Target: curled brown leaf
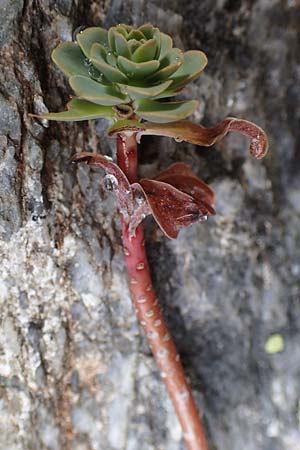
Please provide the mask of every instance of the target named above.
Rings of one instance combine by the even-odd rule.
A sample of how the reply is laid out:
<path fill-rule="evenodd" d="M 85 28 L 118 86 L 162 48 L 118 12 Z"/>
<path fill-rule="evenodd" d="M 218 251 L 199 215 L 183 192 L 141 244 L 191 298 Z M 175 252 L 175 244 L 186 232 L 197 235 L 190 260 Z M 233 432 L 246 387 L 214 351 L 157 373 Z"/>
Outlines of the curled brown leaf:
<path fill-rule="evenodd" d="M 83 152 L 75 155 L 72 158 L 72 163 L 85 163 L 91 167 L 104 169 L 107 174 L 104 180 L 107 189 L 115 191 L 119 204 L 121 213 L 123 214 L 124 218 L 131 216 L 133 209 L 133 197 L 131 188 L 128 179 L 118 165 L 112 162 L 108 157 L 90 152 Z"/>

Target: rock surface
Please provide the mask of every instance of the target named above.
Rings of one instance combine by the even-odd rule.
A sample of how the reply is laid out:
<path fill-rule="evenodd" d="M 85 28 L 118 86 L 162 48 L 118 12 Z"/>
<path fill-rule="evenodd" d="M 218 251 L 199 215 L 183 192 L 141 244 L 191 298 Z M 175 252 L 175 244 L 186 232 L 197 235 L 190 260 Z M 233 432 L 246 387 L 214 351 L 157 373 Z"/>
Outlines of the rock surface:
<path fill-rule="evenodd" d="M 300 222 L 300 160 L 299 156 L 300 86 L 300 5 L 296 0 L 214 1 L 210 0 L 183 2 L 178 0 L 42 1 L 2 0 L 0 20 L 1 69 L 0 74 L 0 246 L 1 263 L 0 296 L 1 307 L 0 362 L 1 399 L 0 450 L 184 450 L 180 429 L 131 305 L 120 243 L 118 214 L 113 196 L 99 189 L 102 174 L 84 167 L 71 167 L 69 163 L 72 152 L 92 149 L 112 155 L 115 143 L 104 136 L 102 122 L 49 124 L 30 119 L 28 112 L 60 111 L 71 93 L 63 76 L 50 61 L 51 50 L 62 40 L 71 40 L 74 29 L 80 25 L 102 25 L 107 27 L 120 22 L 130 22 L 137 25 L 150 21 L 172 35 L 178 47 L 204 49 L 209 59 L 207 70 L 185 91 L 186 98 L 199 98 L 202 104 L 192 120 L 210 125 L 228 115 L 247 118 L 260 124 L 269 133 L 271 152 L 264 161 L 254 161 L 247 155 L 245 140 L 233 134 L 209 151 L 162 138 L 144 138 L 140 156 L 140 174 L 154 174 L 176 161 L 188 162 L 217 191 L 216 218 L 189 228 L 175 242 L 165 239 L 150 220 L 147 225 L 149 257 L 157 290 L 205 421 L 212 450 L 300 450 Z M 265 353 L 265 343 L 276 332 L 284 338 L 284 351 L 273 354 Z"/>

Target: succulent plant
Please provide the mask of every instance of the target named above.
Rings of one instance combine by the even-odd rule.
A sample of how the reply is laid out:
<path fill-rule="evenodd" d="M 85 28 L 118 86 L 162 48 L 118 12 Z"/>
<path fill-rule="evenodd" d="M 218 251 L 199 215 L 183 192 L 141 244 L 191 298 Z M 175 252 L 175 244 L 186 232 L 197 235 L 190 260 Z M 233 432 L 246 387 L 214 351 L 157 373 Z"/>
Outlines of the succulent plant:
<path fill-rule="evenodd" d="M 162 231 L 170 238 L 176 238 L 181 229 L 215 214 L 213 191 L 184 162 L 176 163 L 152 178 L 138 178 L 138 162 L 137 145 L 143 135 L 156 135 L 168 137 L 202 146 L 210 146 L 221 140 L 230 131 L 242 133 L 250 140 L 250 154 L 256 158 L 262 158 L 268 150 L 268 140 L 264 131 L 249 121 L 228 117 L 213 127 L 209 128 L 183 120 L 192 113 L 198 105 L 198 101 L 170 101 L 165 99 L 175 96 L 192 80 L 200 74 L 207 62 L 206 56 L 199 50 L 183 52 L 177 48 L 173 48 L 172 39 L 150 24 L 143 25 L 138 28 L 121 24 L 106 30 L 99 27 L 91 27 L 77 33 L 74 42 L 61 43 L 52 53 L 53 60 L 69 79 L 69 83 L 76 95 L 68 104 L 68 111 L 45 114 L 39 117 L 52 120 L 71 121 L 104 118 L 109 122 L 108 136 L 117 136 L 117 163 L 104 155 L 88 152 L 78 153 L 71 158 L 74 163 L 86 163 L 91 167 L 104 169 L 106 174 L 103 180 L 104 187 L 116 194 L 121 215 L 123 247 L 131 291 L 139 320 L 144 329 L 154 356 L 172 400 L 183 430 L 187 450 L 208 450 L 204 428 L 177 352 L 166 325 L 153 288 L 146 254 L 142 220 L 151 213 Z"/>
<path fill-rule="evenodd" d="M 99 27 L 91 27 L 77 33 L 74 42 L 65 42 L 58 45 L 52 53 L 53 60 L 69 79 L 70 85 L 77 97 L 69 103 L 67 112 L 47 114 L 43 117 L 54 120 L 80 120 L 103 117 L 113 121 L 122 118 L 133 118 L 139 121 L 143 119 L 163 123 L 183 119 L 192 114 L 198 105 L 198 101 L 165 101 L 160 100 L 174 96 L 183 89 L 185 85 L 199 75 L 207 63 L 207 59 L 203 51 L 195 50 L 184 52 L 178 48 L 174 48 L 171 37 L 150 24 L 141 25 L 138 29 L 122 23 L 107 30 Z"/>

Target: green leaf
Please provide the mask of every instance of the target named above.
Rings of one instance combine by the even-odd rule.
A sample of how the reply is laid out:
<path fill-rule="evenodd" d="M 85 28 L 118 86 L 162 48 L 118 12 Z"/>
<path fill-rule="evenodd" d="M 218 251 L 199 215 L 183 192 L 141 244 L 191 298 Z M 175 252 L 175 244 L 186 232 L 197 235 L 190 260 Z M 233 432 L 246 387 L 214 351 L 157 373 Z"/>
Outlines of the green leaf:
<path fill-rule="evenodd" d="M 115 41 L 115 37 L 114 33 L 115 27 L 111 27 L 108 31 L 108 40 L 109 46 L 111 51 L 115 53 L 116 51 Z"/>
<path fill-rule="evenodd" d="M 140 31 L 136 30 L 131 30 L 127 37 L 128 40 L 134 39 L 138 41 L 141 41 L 139 40 L 144 39 L 144 36 Z"/>
<path fill-rule="evenodd" d="M 122 23 L 121 23 L 119 24 L 118 24 L 116 28 L 119 30 L 120 27 L 124 29 L 127 33 L 131 33 L 129 32 L 131 31 L 133 27 L 130 25 Z"/>
<path fill-rule="evenodd" d="M 33 115 L 31 116 L 49 120 L 62 121 L 77 121 L 93 119 L 102 118 L 110 119 L 114 117 L 114 112 L 112 108 L 113 107 L 97 105 L 88 101 L 82 99 L 74 98 L 67 104 L 67 111 L 56 113 L 48 113 L 41 115 Z"/>
<path fill-rule="evenodd" d="M 159 70 L 152 75 L 147 78 L 147 82 L 154 83 L 168 79 L 173 73 L 177 71 L 180 64 L 181 63 L 176 62 Z"/>
<path fill-rule="evenodd" d="M 140 63 L 140 62 L 144 62 L 148 61 L 153 60 L 156 54 L 157 50 L 157 40 L 155 39 L 150 39 L 136 49 L 132 56 L 132 61 Z"/>
<path fill-rule="evenodd" d="M 151 39 L 153 35 L 154 29 L 153 25 L 149 23 L 148 23 L 139 27 L 138 30 L 139 31 L 147 38 L 145 39 Z"/>
<path fill-rule="evenodd" d="M 128 45 L 130 49 L 131 53 L 134 53 L 135 51 L 141 44 L 138 40 L 134 39 L 130 39 L 128 42 Z"/>
<path fill-rule="evenodd" d="M 125 26 L 121 24 L 119 24 L 115 27 L 115 31 L 119 33 L 126 39 L 127 39 L 128 33 Z"/>
<path fill-rule="evenodd" d="M 203 52 L 195 50 L 191 50 L 184 53 L 184 59 L 182 64 L 180 67 L 171 77 L 174 81 L 172 88 L 180 86 L 185 84 L 191 81 L 198 76 L 205 67 L 207 63 L 207 57 Z"/>
<path fill-rule="evenodd" d="M 63 73 L 69 77 L 75 75 L 79 75 L 88 76 L 88 69 L 85 65 L 85 57 L 80 48 L 78 44 L 74 42 L 65 42 L 58 45 L 53 51 L 51 56 L 56 65 L 63 71 Z"/>
<path fill-rule="evenodd" d="M 130 99 L 126 96 L 119 92 L 112 86 L 103 85 L 86 77 L 80 76 L 74 76 L 70 78 L 69 82 L 72 88 L 75 92 L 77 96 L 85 99 L 97 104 L 110 106 L 128 102 Z"/>
<path fill-rule="evenodd" d="M 172 83 L 172 79 L 165 82 L 155 86 L 145 87 L 134 86 L 124 85 L 119 84 L 120 87 L 123 92 L 127 92 L 129 96 L 133 99 L 151 98 L 155 97 L 166 90 L 170 85 Z"/>
<path fill-rule="evenodd" d="M 121 56 L 118 56 L 118 65 L 119 67 L 129 78 L 134 79 L 141 79 L 147 76 L 157 70 L 159 66 L 159 62 L 157 61 L 150 61 L 141 63 L 137 63 L 133 62 L 128 59 Z"/>
<path fill-rule="evenodd" d="M 109 128 L 107 130 L 107 134 L 110 136 L 116 133 L 120 133 L 125 131 L 128 129 L 131 131 L 140 131 L 145 129 L 144 125 L 142 123 L 135 120 L 120 120 L 115 123 Z"/>
<path fill-rule="evenodd" d="M 105 61 L 105 50 L 100 44 L 96 43 L 92 45 L 91 54 L 91 60 L 94 66 L 98 68 L 110 81 L 124 83 L 128 81 L 127 77 L 117 68 L 110 65 Z"/>
<path fill-rule="evenodd" d="M 178 95 L 181 91 L 181 89 L 175 90 L 177 89 L 173 90 L 172 88 L 170 88 L 153 97 L 153 99 L 157 100 L 160 99 L 172 97 Z M 173 82 L 170 80 L 169 80 L 169 81 Z"/>
<path fill-rule="evenodd" d="M 181 50 L 177 48 L 174 48 L 168 52 L 169 53 L 165 55 L 165 57 L 160 60 L 160 67 L 161 69 L 173 64 L 177 64 L 178 67 L 182 64 L 184 59 L 184 55 L 182 51 Z"/>
<path fill-rule="evenodd" d="M 157 50 L 155 55 L 155 59 L 158 59 L 160 54 L 161 48 L 161 34 L 159 29 L 155 27 L 153 35 L 153 40 L 154 38 L 156 42 L 156 46 Z"/>
<path fill-rule="evenodd" d="M 119 55 L 121 55 L 127 58 L 129 58 L 131 55 L 127 41 L 123 35 L 116 31 L 114 33 L 115 41 L 116 53 Z"/>
<path fill-rule="evenodd" d="M 105 47 L 109 46 L 108 45 L 108 36 L 107 38 L 108 33 L 105 29 L 98 27 L 90 27 L 80 33 L 77 34 L 76 39 L 86 57 L 90 58 L 90 53 L 92 45 L 96 42 L 101 44 Z"/>
<path fill-rule="evenodd" d="M 160 36 L 161 44 L 159 59 L 161 60 L 162 59 L 169 53 L 173 46 L 173 42 L 171 37 L 168 35 L 164 33 L 160 32 Z"/>
<path fill-rule="evenodd" d="M 166 123 L 175 121 L 186 118 L 193 113 L 198 106 L 198 102 L 193 100 L 191 101 L 173 102 L 163 103 L 158 101 L 152 100 L 138 100 L 134 102 L 134 107 L 136 114 L 140 117 L 145 120 L 149 120 L 155 123 Z"/>

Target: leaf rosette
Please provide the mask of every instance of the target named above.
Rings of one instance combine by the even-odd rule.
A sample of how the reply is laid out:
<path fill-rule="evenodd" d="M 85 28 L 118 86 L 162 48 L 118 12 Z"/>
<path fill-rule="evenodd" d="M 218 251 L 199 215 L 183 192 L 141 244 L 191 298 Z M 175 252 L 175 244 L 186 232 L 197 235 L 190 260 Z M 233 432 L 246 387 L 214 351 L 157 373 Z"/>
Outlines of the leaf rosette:
<path fill-rule="evenodd" d="M 172 38 L 150 24 L 141 25 L 138 29 L 122 23 L 107 30 L 99 27 L 91 27 L 76 34 L 76 41 L 60 43 L 53 51 L 52 58 L 56 64 L 64 73 L 68 77 L 69 83 L 76 95 L 68 105 L 68 111 L 43 115 L 44 118 L 55 120 L 68 120 L 72 121 L 99 118 L 103 117 L 113 122 L 122 119 L 149 120 L 155 123 L 166 123 L 183 119 L 191 115 L 198 106 L 198 102 L 194 100 L 186 101 L 165 101 L 166 98 L 175 96 L 191 81 L 198 76 L 207 64 L 207 59 L 203 51 L 195 50 L 184 52 L 178 48 L 173 47 Z"/>

